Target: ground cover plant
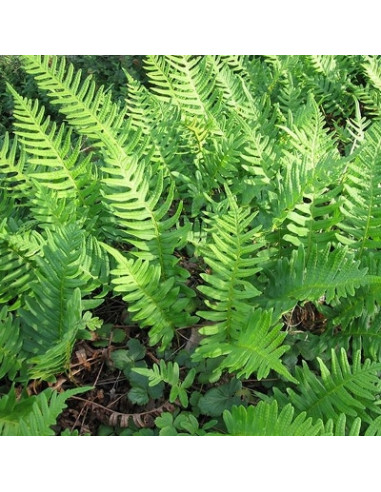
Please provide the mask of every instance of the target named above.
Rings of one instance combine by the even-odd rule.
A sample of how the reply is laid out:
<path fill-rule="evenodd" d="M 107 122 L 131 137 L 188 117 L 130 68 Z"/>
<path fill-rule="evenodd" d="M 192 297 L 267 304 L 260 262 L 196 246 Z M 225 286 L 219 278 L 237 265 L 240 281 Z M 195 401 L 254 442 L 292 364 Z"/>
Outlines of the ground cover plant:
<path fill-rule="evenodd" d="M 113 87 L 73 66 L 66 56 L 18 56 L 18 68 L 37 85 L 35 98 L 7 79 L 7 98 L 12 97 L 11 131 L 2 133 L 0 141 L 0 435 L 381 435 L 381 317 L 379 307 L 381 291 L 381 59 L 377 56 L 143 56 L 121 68 L 126 81 Z"/>

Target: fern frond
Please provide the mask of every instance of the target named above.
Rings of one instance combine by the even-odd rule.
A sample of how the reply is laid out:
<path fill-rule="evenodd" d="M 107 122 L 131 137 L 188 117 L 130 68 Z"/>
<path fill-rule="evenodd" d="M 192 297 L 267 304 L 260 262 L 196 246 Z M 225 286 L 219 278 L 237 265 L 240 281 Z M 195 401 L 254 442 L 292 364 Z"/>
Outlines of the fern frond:
<path fill-rule="evenodd" d="M 149 336 L 151 346 L 161 342 L 161 349 L 167 348 L 174 335 L 176 328 L 190 326 L 196 322 L 198 318 L 190 316 L 185 309 L 189 302 L 190 298 L 179 296 L 180 288 L 173 285 L 176 278 L 172 277 L 164 281 L 160 281 L 161 272 L 159 265 L 140 259 L 134 260 L 128 259 L 115 249 L 106 244 L 102 246 L 117 260 L 118 268 L 111 271 L 112 279 L 114 286 L 114 291 L 122 294 L 124 299 L 128 304 L 128 310 L 134 314 L 133 318 L 142 327 L 150 326 Z"/>
<path fill-rule="evenodd" d="M 13 301 L 13 305 L 12 309 L 17 309 L 21 302 L 20 297 L 29 291 L 31 286 L 31 282 L 35 279 L 35 270 L 36 266 L 35 257 L 40 255 L 44 241 L 40 234 L 35 231 L 21 227 L 15 222 L 5 220 L 0 225 L 0 271 L 2 275 L 2 280 L 0 286 L 0 303 L 9 303 Z"/>
<path fill-rule="evenodd" d="M 274 326 L 272 311 L 263 312 L 261 309 L 252 309 L 247 315 L 247 321 L 242 321 L 240 325 L 236 327 L 237 333 L 233 339 L 229 342 L 216 341 L 214 336 L 202 340 L 200 345 L 196 350 L 194 359 L 198 360 L 200 357 L 205 358 L 209 357 L 212 358 L 223 356 L 217 370 L 220 371 L 227 368 L 229 372 L 235 372 L 238 377 L 242 377 L 249 378 L 254 372 L 259 380 L 268 376 L 270 370 L 274 370 L 289 380 L 296 382 L 287 369 L 282 363 L 280 359 L 283 354 L 289 349 L 288 345 L 282 345 L 287 332 L 281 332 L 282 327 L 281 323 Z"/>
<path fill-rule="evenodd" d="M 25 152 L 20 150 L 17 135 L 12 141 L 7 132 L 2 142 L 0 153 L 0 190 L 4 191 L 6 197 L 11 198 L 13 202 L 16 199 L 23 203 L 30 192 L 30 190 L 33 186 L 32 180 L 25 174 Z M 3 217 L 4 212 L 3 207 L 0 210 Z"/>
<path fill-rule="evenodd" d="M 81 259 L 85 254 L 83 233 L 73 224 L 55 231 L 54 235 L 48 231 L 47 244 L 43 247 L 44 256 L 35 258 L 37 263 L 36 278 L 32 286 L 33 295 L 26 298 L 24 308 L 19 310 L 22 322 L 23 349 L 32 363 L 37 365 L 31 369 L 30 374 L 35 377 L 47 378 L 67 368 L 77 332 L 81 324 L 81 294 L 85 295 L 88 278 L 86 273 L 81 270 Z"/>
<path fill-rule="evenodd" d="M 251 405 L 246 408 L 243 406 L 234 406 L 231 411 L 225 410 L 223 417 L 228 433 L 235 436 L 312 436 L 321 435 L 324 430 L 323 422 L 320 419 L 315 422 L 304 412 L 295 415 L 295 408 L 290 404 L 286 405 L 279 413 L 277 401 L 275 400 L 271 403 L 261 402 L 255 406 Z"/>
<path fill-rule="evenodd" d="M 96 169 L 91 163 L 92 157 L 91 152 L 84 158 L 81 149 L 82 141 L 78 138 L 76 143 L 72 144 L 72 128 L 67 129 L 63 123 L 57 131 L 55 123 L 51 123 L 49 117 L 44 119 L 45 108 L 39 106 L 37 101 L 33 102 L 20 96 L 12 87 L 8 86 L 13 96 L 15 104 L 14 110 L 16 133 L 27 154 L 28 169 L 27 174 L 31 179 L 35 180 L 45 187 L 56 190 L 58 199 L 67 198 L 76 199 L 81 209 L 81 217 L 85 214 L 94 217 L 100 213 L 100 207 L 98 202 L 99 186 Z"/>
<path fill-rule="evenodd" d="M 13 387 L 7 395 L 0 397 L 0 436 L 51 436 L 55 434 L 51 427 L 56 424 L 57 418 L 66 407 L 66 400 L 75 395 L 88 391 L 91 387 L 73 388 L 72 389 L 59 393 L 50 389 L 47 389 L 37 395 L 24 396 L 16 400 L 16 393 Z"/>
<path fill-rule="evenodd" d="M 343 201 L 341 209 L 344 217 L 338 226 L 342 232 L 336 235 L 342 243 L 347 244 L 354 250 L 359 252 L 357 257 L 361 258 L 365 251 L 379 251 L 381 243 L 381 189 L 379 185 L 381 181 L 381 168 L 380 164 L 381 154 L 381 124 L 376 121 L 366 133 L 366 137 L 355 159 L 349 164 L 344 187 Z"/>
<path fill-rule="evenodd" d="M 211 69 L 207 67 L 205 58 L 194 56 L 154 56 L 150 55 L 145 58 L 144 62 L 147 74 L 152 84 L 152 91 L 162 99 L 168 102 L 172 101 L 179 107 L 184 114 L 192 117 L 196 115 L 200 115 L 208 116 L 212 108 L 216 102 L 216 91 L 213 90 L 215 84 Z"/>
<path fill-rule="evenodd" d="M 60 106 L 59 110 L 66 116 L 69 122 L 79 132 L 92 139 L 94 146 L 99 146 L 103 143 L 107 145 L 109 149 L 114 149 L 118 157 L 126 135 L 124 131 L 123 122 L 126 113 L 116 104 L 111 101 L 111 93 L 106 94 L 102 86 L 96 92 L 95 83 L 90 75 L 81 83 L 81 69 L 75 75 L 73 65 L 69 64 L 66 71 L 66 57 L 27 55 L 22 55 L 21 59 L 27 72 L 33 75 L 40 88 L 46 91 L 52 103 Z"/>
<path fill-rule="evenodd" d="M 318 360 L 321 376 L 316 376 L 304 361 L 303 368 L 296 367 L 295 376 L 299 383 L 297 392 L 290 388 L 287 389 L 288 396 L 282 395 L 279 391 L 275 391 L 275 398 L 285 404 L 291 402 L 299 412 L 306 411 L 308 416 L 325 420 L 331 418 L 335 421 L 342 412 L 352 423 L 355 418 L 359 417 L 365 422 L 369 423 L 381 413 L 381 409 L 378 404 L 381 387 L 381 382 L 379 378 L 379 372 L 381 368 L 381 362 L 372 362 L 368 359 L 361 363 L 361 351 L 356 351 L 353 355 L 352 364 L 348 360 L 347 352 L 342 348 L 338 357 L 333 349 L 331 353 L 331 365 L 330 370 L 319 357 Z"/>
<path fill-rule="evenodd" d="M 365 73 L 374 87 L 381 92 L 381 62 L 378 56 L 364 56 L 363 67 Z"/>
<path fill-rule="evenodd" d="M 343 323 L 339 325 L 339 321 L 347 318 L 347 313 L 342 312 L 346 306 L 340 306 L 339 316 L 329 323 L 333 326 L 340 326 L 340 330 L 329 330 L 321 337 L 326 344 L 331 347 L 342 347 L 348 350 L 358 350 L 362 349 L 364 357 L 377 361 L 381 359 L 381 316 L 379 310 L 376 315 L 371 315 L 369 312 L 362 309 L 360 315 L 355 316 L 356 313 L 351 313 L 351 318 L 347 324 Z"/>
<path fill-rule="evenodd" d="M 375 283 L 379 284 L 381 280 L 378 276 L 367 275 L 367 268 L 360 268 L 360 262 L 355 260 L 352 254 L 348 253 L 346 248 L 340 247 L 331 252 L 329 243 L 324 251 L 320 251 L 316 246 L 312 247 L 308 256 L 301 245 L 297 251 L 293 251 L 290 259 L 284 258 L 265 271 L 270 281 L 259 300 L 259 303 L 267 308 L 275 308 L 276 313 L 283 314 L 291 310 L 298 301 L 317 301 L 324 295 L 328 304 L 334 299 L 355 295 L 356 289 L 362 285 Z"/>
<path fill-rule="evenodd" d="M 15 376 L 21 367 L 23 360 L 20 354 L 22 345 L 22 339 L 20 333 L 19 320 L 13 318 L 12 313 L 8 313 L 7 306 L 4 306 L 0 311 L 0 379 L 7 375 L 10 380 L 14 380 Z"/>
<path fill-rule="evenodd" d="M 196 313 L 205 319 L 215 322 L 214 326 L 206 327 L 201 331 L 206 335 L 212 335 L 214 341 L 234 338 L 234 333 L 238 332 L 242 323 L 246 321 L 250 306 L 247 301 L 254 298 L 260 293 L 251 280 L 261 269 L 259 265 L 260 259 L 253 256 L 263 245 L 258 237 L 260 227 L 250 228 L 256 213 L 250 213 L 250 208 L 243 209 L 238 206 L 230 191 L 226 187 L 229 210 L 220 214 L 206 213 L 210 217 L 204 220 L 210 225 L 210 241 L 201 252 L 204 260 L 212 269 L 212 274 L 200 274 L 206 284 L 199 287 L 199 290 L 209 298 L 205 303 L 209 310 Z"/>

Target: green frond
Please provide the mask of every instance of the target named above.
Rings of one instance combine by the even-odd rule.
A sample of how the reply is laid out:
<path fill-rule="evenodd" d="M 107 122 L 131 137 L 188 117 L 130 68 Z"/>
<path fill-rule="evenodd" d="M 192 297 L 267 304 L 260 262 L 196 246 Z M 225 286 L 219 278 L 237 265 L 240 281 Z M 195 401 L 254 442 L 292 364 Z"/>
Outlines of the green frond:
<path fill-rule="evenodd" d="M 174 186 L 172 182 L 166 192 L 166 198 L 164 203 L 161 199 L 164 187 L 163 173 L 159 172 L 155 178 L 155 186 L 152 190 L 149 185 L 151 175 L 147 169 L 136 162 L 128 169 L 122 166 L 114 168 L 112 162 L 104 168 L 110 177 L 102 179 L 104 197 L 111 213 L 108 220 L 108 224 L 104 226 L 104 232 L 115 235 L 119 233 L 122 240 L 136 247 L 132 254 L 138 257 L 159 262 L 162 277 L 166 279 L 174 275 L 184 278 L 188 277 L 186 272 L 177 266 L 178 259 L 174 255 L 174 250 L 184 244 L 189 226 L 178 227 L 178 223 L 182 208 L 182 201 L 178 205 L 172 216 L 168 216 L 174 200 Z"/>
<path fill-rule="evenodd" d="M 33 186 L 31 179 L 25 174 L 25 152 L 20 150 L 19 142 L 16 135 L 12 141 L 10 138 L 8 133 L 6 133 L 0 148 L 0 191 L 4 192 L 3 196 L 12 199 L 13 203 L 17 199 L 22 203 L 30 192 L 30 190 Z M 5 211 L 2 206 L 1 213 L 3 218 Z"/>
<path fill-rule="evenodd" d="M 287 333 L 281 331 L 283 325 L 279 324 L 274 326 L 272 311 L 263 311 L 259 309 L 252 309 L 247 315 L 247 320 L 236 327 L 237 333 L 231 341 L 224 342 L 216 340 L 212 337 L 203 339 L 195 354 L 195 360 L 208 357 L 212 358 L 224 356 L 221 361 L 216 371 L 220 372 L 225 369 L 247 379 L 254 373 L 259 381 L 267 377 L 272 369 L 290 381 L 296 382 L 280 359 L 290 346 L 282 345 Z"/>
<path fill-rule="evenodd" d="M 380 164 L 381 154 L 381 124 L 377 121 L 369 129 L 355 159 L 349 164 L 344 185 L 343 201 L 341 207 L 343 218 L 339 225 L 340 231 L 337 236 L 342 243 L 347 244 L 354 250 L 358 252 L 358 258 L 362 257 L 365 251 L 379 251 L 381 243 L 381 189 L 379 185 L 381 181 L 381 168 Z"/>
<path fill-rule="evenodd" d="M 211 267 L 211 274 L 200 274 L 206 284 L 197 288 L 208 297 L 205 301 L 208 311 L 203 310 L 196 313 L 205 319 L 215 322 L 212 326 L 206 327 L 202 330 L 203 334 L 212 336 L 216 341 L 234 338 L 234 334 L 239 332 L 242 323 L 246 321 L 250 306 L 248 300 L 255 298 L 261 293 L 255 286 L 254 277 L 261 269 L 259 264 L 261 259 L 254 255 L 263 245 L 258 236 L 259 227 L 252 229 L 252 223 L 257 213 L 251 213 L 249 208 L 244 209 L 238 206 L 230 191 L 226 188 L 228 196 L 228 210 L 219 214 L 207 213 L 208 218 L 204 220 L 209 226 L 210 240 L 201 252 L 205 263 Z"/>
<path fill-rule="evenodd" d="M 343 331 L 354 321 L 361 316 L 366 316 L 373 317 L 379 312 L 379 308 L 381 297 L 381 285 L 377 280 L 381 275 L 381 259 L 378 258 L 377 253 L 371 252 L 363 258 L 361 263 L 364 268 L 367 268 L 367 275 L 371 282 L 363 285 L 358 288 L 354 297 L 343 298 L 334 300 L 328 305 L 321 306 L 321 310 L 323 314 L 327 319 L 332 327 L 340 326 Z"/>
<path fill-rule="evenodd" d="M 69 362 L 76 335 L 81 325 L 81 295 L 85 295 L 88 281 L 88 274 L 81 269 L 81 260 L 85 254 L 85 246 L 83 234 L 74 224 L 55 231 L 54 235 L 47 230 L 47 242 L 43 249 L 44 256 L 36 258 L 37 268 L 35 273 L 36 279 L 32 285 L 32 294 L 25 299 L 25 307 L 19 310 L 21 318 L 21 328 L 23 339 L 23 351 L 34 366 L 30 370 L 31 376 L 45 379 L 66 369 Z"/>
<path fill-rule="evenodd" d="M 81 208 L 81 213 L 93 217 L 100 213 L 100 208 L 97 202 L 99 191 L 99 184 L 96 167 L 91 164 L 92 152 L 85 156 L 81 151 L 82 141 L 79 137 L 73 144 L 71 127 L 67 130 L 64 124 L 57 130 L 55 122 L 51 123 L 49 117 L 44 118 L 45 109 L 40 107 L 37 101 L 33 102 L 18 95 L 12 87 L 8 86 L 13 96 L 15 104 L 14 111 L 16 134 L 26 152 L 28 165 L 27 176 L 39 183 L 44 187 L 55 190 L 58 199 L 66 198 L 75 199 Z"/>
<path fill-rule="evenodd" d="M 320 419 L 315 422 L 304 412 L 295 415 L 295 408 L 290 404 L 286 405 L 279 413 L 277 401 L 275 400 L 271 403 L 261 402 L 254 406 L 250 405 L 247 409 L 243 406 L 234 406 L 231 411 L 225 410 L 223 417 L 228 433 L 235 436 L 312 436 L 321 435 L 324 430 L 323 422 Z"/>
<path fill-rule="evenodd" d="M 227 61 L 225 57 L 207 56 L 204 57 L 206 61 L 206 66 L 210 67 L 215 79 L 216 86 L 219 88 L 222 94 L 223 100 L 226 106 L 225 111 L 231 108 L 232 114 L 250 120 L 255 119 L 258 115 L 258 110 L 255 99 L 245 85 L 245 81 L 241 76 L 241 71 L 234 70 L 232 66 Z"/>
<path fill-rule="evenodd" d="M 218 92 L 214 90 L 215 81 L 211 69 L 207 67 L 205 58 L 194 56 L 158 56 L 150 55 L 145 58 L 144 62 L 148 77 L 152 85 L 152 91 L 165 101 L 169 102 L 173 102 L 180 108 L 184 115 L 193 116 L 207 116 L 216 102 L 216 96 Z"/>
<path fill-rule="evenodd" d="M 381 387 L 381 382 L 379 378 L 379 372 L 381 368 L 381 362 L 372 362 L 368 359 L 361 363 L 361 351 L 356 351 L 353 355 L 352 362 L 349 361 L 346 351 L 342 348 L 338 357 L 333 349 L 331 353 L 331 361 L 330 368 L 318 357 L 321 376 L 317 376 L 304 361 L 303 368 L 295 367 L 295 376 L 299 383 L 297 390 L 287 389 L 288 397 L 276 390 L 275 398 L 284 404 L 291 402 L 299 412 L 305 411 L 308 416 L 325 420 L 332 418 L 335 422 L 341 412 L 345 414 L 351 424 L 358 416 L 365 422 L 369 423 L 381 413 L 381 409 L 378 404 Z"/>
<path fill-rule="evenodd" d="M 0 225 L 0 271 L 2 275 L 2 281 L 0 285 L 0 303 L 8 303 L 13 305 L 12 309 L 17 309 L 21 302 L 20 297 L 29 291 L 31 282 L 35 279 L 36 257 L 40 255 L 44 241 L 40 234 L 36 231 L 25 228 L 10 220 L 7 223 L 5 219 Z"/>
<path fill-rule="evenodd" d="M 121 293 L 128 306 L 129 312 L 134 313 L 133 318 L 142 327 L 149 326 L 150 345 L 154 345 L 161 342 L 161 349 L 165 349 L 169 344 L 175 334 L 176 328 L 190 326 L 196 322 L 198 318 L 190 316 L 186 309 L 190 299 L 180 295 L 180 288 L 174 285 L 175 277 L 160 282 L 161 272 L 159 265 L 140 259 L 134 260 L 128 259 L 115 249 L 106 244 L 102 246 L 116 259 L 118 268 L 111 270 L 112 280 L 114 287 L 114 292 Z"/>
<path fill-rule="evenodd" d="M 324 295 L 327 303 L 339 298 L 355 295 L 355 290 L 363 285 L 372 284 L 380 284 L 381 280 L 379 276 L 367 275 L 367 268 L 360 268 L 360 260 L 356 261 L 346 248 L 340 247 L 331 252 L 329 243 L 322 252 L 315 246 L 310 249 L 309 256 L 301 245 L 297 251 L 293 251 L 290 259 L 284 258 L 278 261 L 265 271 L 269 281 L 267 287 L 259 299 L 259 303 L 267 308 L 275 308 L 276 313 L 283 314 L 291 310 L 298 301 L 317 301 Z"/>
<path fill-rule="evenodd" d="M 340 326 L 340 330 L 330 329 L 322 337 L 323 341 L 330 347 L 342 347 L 349 351 L 350 349 L 354 350 L 358 350 L 362 349 L 364 357 L 368 358 L 374 361 L 379 361 L 381 358 L 381 317 L 379 309 L 375 315 L 372 315 L 362 309 L 360 316 L 355 316 L 356 313 L 351 312 L 349 322 L 340 324 L 338 323 L 346 314 L 342 315 L 341 312 L 346 306 L 341 306 L 340 313 L 337 318 L 329 323 L 333 326 Z"/>
<path fill-rule="evenodd" d="M 10 380 L 14 380 L 15 376 L 21 367 L 23 360 L 20 355 L 22 344 L 22 340 L 20 333 L 19 320 L 15 319 L 11 313 L 8 313 L 7 306 L 3 306 L 0 312 L 0 379 L 7 375 Z"/>
<path fill-rule="evenodd" d="M 67 65 L 65 57 L 30 55 L 22 55 L 21 57 L 25 70 L 32 75 L 41 89 L 46 91 L 53 104 L 59 105 L 59 111 L 65 115 L 69 123 L 80 133 L 85 135 L 93 140 L 93 146 L 100 146 L 105 144 L 119 156 L 122 145 L 126 137 L 123 126 L 125 112 L 116 104 L 111 101 L 111 93 L 106 94 L 102 87 L 96 91 L 95 84 L 90 75 L 81 83 L 82 75 L 80 70 L 74 75 L 74 68 L 72 64 Z"/>
<path fill-rule="evenodd" d="M 380 59 L 376 56 L 364 56 L 364 60 L 362 65 L 365 73 L 372 85 L 379 91 L 381 91 L 381 63 Z"/>
<path fill-rule="evenodd" d="M 47 389 L 37 395 L 29 396 L 24 395 L 17 399 L 15 391 L 13 387 L 8 394 L 0 397 L 0 436 L 51 436 L 55 434 L 51 427 L 56 424 L 57 418 L 66 407 L 66 400 L 75 395 L 88 391 L 91 387 L 83 387 L 68 390 L 61 393 Z"/>

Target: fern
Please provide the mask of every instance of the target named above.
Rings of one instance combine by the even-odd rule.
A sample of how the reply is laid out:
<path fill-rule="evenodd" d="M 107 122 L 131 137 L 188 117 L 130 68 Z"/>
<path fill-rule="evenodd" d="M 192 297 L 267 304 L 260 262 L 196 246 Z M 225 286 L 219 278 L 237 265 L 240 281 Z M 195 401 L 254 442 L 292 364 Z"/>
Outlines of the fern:
<path fill-rule="evenodd" d="M 319 357 L 318 359 L 321 375 L 319 379 L 309 368 L 305 362 L 302 368 L 296 368 L 295 376 L 299 383 L 297 392 L 290 388 L 287 390 L 288 399 L 277 390 L 275 397 L 285 405 L 289 400 L 299 412 L 305 411 L 308 416 L 325 420 L 332 418 L 335 422 L 342 412 L 353 422 L 355 418 L 359 417 L 365 422 L 371 423 L 373 417 L 377 416 L 381 412 L 378 405 L 381 383 L 378 376 L 381 366 L 380 362 L 372 362 L 368 359 L 361 363 L 361 350 L 355 351 L 352 364 L 349 363 L 345 350 L 341 349 L 339 358 L 332 349 L 331 356 L 331 369 L 329 369 Z"/>
<path fill-rule="evenodd" d="M 23 395 L 20 399 L 16 399 L 16 391 L 12 388 L 9 394 L 5 395 L 0 398 L 0 436 L 47 436 L 56 434 L 51 427 L 55 424 L 58 416 L 66 406 L 66 400 L 74 395 L 88 391 L 91 387 L 83 387 L 74 389 L 68 390 L 60 394 L 49 389 L 45 390 L 36 396 L 29 396 Z"/>
<path fill-rule="evenodd" d="M 34 366 L 30 370 L 30 377 L 45 379 L 63 370 L 67 369 L 77 332 L 81 324 L 81 296 L 80 287 L 86 292 L 87 274 L 81 270 L 80 265 L 81 256 L 84 252 L 84 244 L 82 232 L 73 226 L 67 226 L 54 236 L 49 234 L 47 243 L 44 249 L 44 258 L 36 258 L 39 267 L 36 273 L 36 279 L 32 286 L 33 295 L 26 298 L 24 307 L 20 312 L 22 322 L 23 350 L 28 355 L 29 361 Z"/>
<path fill-rule="evenodd" d="M 233 407 L 231 411 L 225 411 L 223 417 L 228 433 L 232 435 L 251 436 L 309 436 L 320 435 L 324 429 L 323 423 L 320 419 L 314 424 L 311 417 L 307 417 L 306 411 L 295 416 L 295 410 L 291 404 L 286 405 L 279 413 L 277 401 L 275 400 L 271 403 L 260 402 L 257 406 L 250 406 L 247 408 L 240 406 Z"/>
<path fill-rule="evenodd" d="M 253 278 L 256 273 L 260 271 L 258 258 L 253 258 L 254 253 L 263 245 L 257 240 L 259 227 L 253 229 L 249 228 L 253 221 L 256 214 L 251 214 L 249 210 L 240 209 L 227 188 L 229 212 L 205 220 L 211 225 L 210 231 L 213 242 L 210 241 L 203 251 L 204 261 L 212 268 L 212 275 L 201 274 L 202 278 L 209 284 L 198 287 L 200 291 L 213 300 L 205 303 L 210 309 L 206 311 L 199 311 L 198 314 L 208 320 L 216 322 L 212 327 L 202 329 L 205 335 L 216 334 L 215 341 L 233 337 L 238 325 L 245 319 L 250 308 L 246 300 L 255 298 L 260 292 L 247 278 Z"/>
<path fill-rule="evenodd" d="M 213 357 L 226 356 L 219 365 L 217 370 L 220 372 L 226 368 L 231 372 L 236 371 L 238 377 L 244 376 L 248 379 L 251 374 L 255 373 L 259 380 L 268 376 L 270 370 L 274 370 L 289 380 L 296 382 L 296 381 L 280 361 L 281 356 L 288 350 L 289 346 L 281 344 L 287 333 L 281 331 L 281 324 L 272 328 L 272 312 L 264 312 L 257 310 L 247 313 L 248 318 L 246 322 L 242 322 L 237 330 L 238 334 L 228 343 L 224 343 L 213 339 L 204 339 L 200 347 L 196 352 L 196 360 L 200 357 Z"/>
<path fill-rule="evenodd" d="M 29 397 L 28 387 L 42 388 L 59 377 L 70 379 L 76 342 L 86 338 L 89 350 L 108 344 L 105 359 L 118 343 L 118 370 L 123 371 L 132 405 L 149 401 L 149 411 L 118 419 L 140 425 L 156 421 L 155 433 L 213 434 L 225 427 L 231 435 L 379 435 L 381 254 L 380 152 L 381 64 L 379 56 L 313 55 L 309 56 L 207 55 L 143 56 L 140 77 L 126 72 L 126 88 L 120 95 L 98 83 L 97 74 L 86 76 L 63 56 L 22 56 L 22 67 L 44 94 L 38 101 L 24 96 L 29 92 L 14 81 L 6 86 L 13 103 L 13 135 L 0 136 L 0 375 L 3 396 L 0 400 L 0 433 L 6 435 L 49 434 L 70 393 L 46 390 Z M 115 423 L 124 410 L 119 399 L 113 408 L 111 422 Z M 106 313 L 113 302 L 124 311 L 113 318 Z M 157 406 L 153 400 L 165 399 L 164 384 L 169 385 L 169 401 Z M 203 418 L 216 415 L 221 420 L 206 422 Z M 126 432 L 145 433 L 130 426 Z M 101 365 L 113 371 L 113 363 Z M 266 401 L 256 404 L 256 395 Z"/>
<path fill-rule="evenodd" d="M 6 375 L 13 381 L 17 373 L 21 368 L 23 361 L 20 355 L 22 346 L 22 340 L 20 330 L 19 321 L 13 318 L 12 314 L 8 313 L 5 305 L 0 311 L 0 379 Z"/>
<path fill-rule="evenodd" d="M 378 276 L 366 276 L 367 270 L 359 268 L 360 262 L 354 260 L 353 256 L 349 255 L 345 248 L 339 248 L 331 252 L 329 244 L 321 253 L 315 245 L 307 259 L 304 248 L 300 247 L 297 251 L 293 251 L 291 258 L 279 260 L 272 271 L 268 270 L 266 272 L 270 281 L 263 295 L 259 300 L 260 304 L 270 308 L 274 307 L 277 313 L 282 314 L 292 309 L 298 301 L 304 301 L 308 300 L 317 301 L 324 295 L 328 303 L 335 299 L 354 295 L 355 289 L 363 285 L 374 283 L 378 284 L 380 280 Z"/>
<path fill-rule="evenodd" d="M 139 259 L 135 261 L 126 259 L 122 254 L 104 243 L 103 247 L 117 259 L 118 268 L 111 271 L 112 281 L 115 285 L 114 291 L 123 293 L 123 297 L 129 304 L 129 310 L 134 314 L 133 319 L 143 327 L 150 326 L 150 343 L 154 345 L 161 341 L 163 349 L 167 347 L 174 335 L 177 327 L 189 326 L 196 321 L 197 317 L 191 317 L 184 309 L 189 301 L 188 297 L 179 297 L 179 287 L 173 288 L 174 281 L 173 277 L 164 282 L 160 283 L 160 269 L 158 265 L 152 265 L 147 261 Z"/>
<path fill-rule="evenodd" d="M 380 141 L 381 129 L 379 123 L 375 123 L 368 131 L 357 158 L 349 165 L 345 187 L 344 199 L 341 209 L 344 217 L 339 226 L 342 232 L 338 237 L 343 243 L 348 244 L 354 249 L 359 249 L 359 259 L 367 251 L 378 250 L 380 245 L 380 225 L 381 221 L 380 208 L 380 192 L 379 183 L 381 178 L 379 166 L 380 152 Z"/>

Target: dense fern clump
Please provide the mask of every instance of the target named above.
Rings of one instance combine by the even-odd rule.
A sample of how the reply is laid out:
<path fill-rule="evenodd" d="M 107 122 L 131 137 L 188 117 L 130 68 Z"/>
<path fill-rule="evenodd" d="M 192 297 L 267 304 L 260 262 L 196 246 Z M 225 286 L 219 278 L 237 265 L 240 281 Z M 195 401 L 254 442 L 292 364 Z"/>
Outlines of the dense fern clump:
<path fill-rule="evenodd" d="M 38 87 L 40 98 L 30 99 L 7 83 L 13 102 L 13 132 L 0 137 L 0 435 L 50 435 L 62 430 L 56 422 L 71 397 L 111 414 L 99 432 L 140 435 L 381 435 L 381 312 L 381 57 L 375 56 L 143 56 L 140 73 L 126 70 L 123 97 L 96 83 L 61 56 L 19 56 L 18 63 Z M 99 373 L 90 387 L 81 383 L 73 369 L 82 363 L 90 370 L 78 347 L 85 341 L 90 348 L 104 347 L 101 365 L 120 372 L 128 386 L 118 399 L 126 403 L 117 411 L 78 394 L 97 390 Z M 102 309 L 113 300 L 122 307 L 121 322 L 110 323 Z"/>

